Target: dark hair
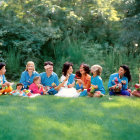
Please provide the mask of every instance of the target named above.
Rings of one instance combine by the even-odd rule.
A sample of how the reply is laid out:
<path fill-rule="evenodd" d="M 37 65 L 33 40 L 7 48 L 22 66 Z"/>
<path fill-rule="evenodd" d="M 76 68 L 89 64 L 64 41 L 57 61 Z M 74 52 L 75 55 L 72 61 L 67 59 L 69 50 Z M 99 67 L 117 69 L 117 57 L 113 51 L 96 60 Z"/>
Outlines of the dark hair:
<path fill-rule="evenodd" d="M 81 78 L 82 75 L 81 74 L 79 70 L 77 71 L 76 72 L 75 77 L 77 78 Z"/>
<path fill-rule="evenodd" d="M 74 65 L 70 62 L 65 62 L 63 65 L 62 73 L 63 73 L 65 77 L 67 73 L 67 72 L 71 65 L 72 66 Z"/>
<path fill-rule="evenodd" d="M 124 69 L 126 71 L 124 75 L 124 76 L 128 78 L 128 82 L 131 81 L 131 76 L 129 68 L 127 65 L 121 65 L 120 67 Z"/>
<path fill-rule="evenodd" d="M 90 73 L 90 69 L 89 65 L 82 63 L 80 66 L 80 67 L 83 66 L 83 68 L 87 75 L 88 74 Z"/>
<path fill-rule="evenodd" d="M 18 83 L 16 86 L 17 89 L 17 86 L 22 86 L 23 88 L 23 84 L 22 83 Z"/>
<path fill-rule="evenodd" d="M 2 62 L 0 62 L 0 71 L 5 65 L 6 67 L 6 64 Z"/>
<path fill-rule="evenodd" d="M 44 66 L 49 65 L 53 66 L 53 62 L 50 61 L 46 61 L 44 64 Z"/>

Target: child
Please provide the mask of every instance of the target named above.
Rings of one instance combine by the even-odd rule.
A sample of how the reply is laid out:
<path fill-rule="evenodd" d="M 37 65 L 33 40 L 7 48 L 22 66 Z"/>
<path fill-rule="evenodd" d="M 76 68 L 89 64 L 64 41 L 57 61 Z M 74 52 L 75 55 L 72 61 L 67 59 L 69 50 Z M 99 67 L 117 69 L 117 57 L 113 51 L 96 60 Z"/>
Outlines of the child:
<path fill-rule="evenodd" d="M 82 92 L 84 90 L 83 86 L 84 85 L 77 80 L 78 79 L 81 79 L 81 74 L 79 70 L 77 72 L 76 70 L 75 79 L 76 81 L 77 79 L 76 85 L 76 88 L 77 92 Z"/>
<path fill-rule="evenodd" d="M 45 94 L 45 92 L 42 85 L 39 83 L 41 83 L 41 79 L 40 76 L 36 76 L 33 81 L 33 82 L 29 87 L 29 91 L 30 89 L 32 93 L 35 94 L 41 94 L 41 95 Z"/>
<path fill-rule="evenodd" d="M 5 74 L 6 70 L 5 66 L 7 65 L 1 62 L 0 63 L 0 96 L 2 94 L 6 94 L 11 92 L 12 91 L 12 87 L 9 85 L 12 83 L 7 82 L 7 81 L 4 74 Z"/>
<path fill-rule="evenodd" d="M 132 91 L 132 93 L 131 94 L 135 96 L 140 97 L 140 73 L 139 76 L 139 84 L 135 84 L 135 86 L 136 90 Z"/>
<path fill-rule="evenodd" d="M 99 65 L 93 65 L 91 68 L 91 72 L 93 75 L 91 78 L 91 84 L 90 91 L 88 88 L 88 95 L 91 97 L 100 97 L 104 95 L 105 94 L 105 90 L 103 84 L 103 82 L 100 76 L 102 71 L 102 67 Z"/>
<path fill-rule="evenodd" d="M 22 87 L 23 89 L 23 84 L 22 83 L 18 83 L 16 86 L 16 90 L 14 90 L 10 93 L 13 95 L 22 95 L 23 94 Z"/>

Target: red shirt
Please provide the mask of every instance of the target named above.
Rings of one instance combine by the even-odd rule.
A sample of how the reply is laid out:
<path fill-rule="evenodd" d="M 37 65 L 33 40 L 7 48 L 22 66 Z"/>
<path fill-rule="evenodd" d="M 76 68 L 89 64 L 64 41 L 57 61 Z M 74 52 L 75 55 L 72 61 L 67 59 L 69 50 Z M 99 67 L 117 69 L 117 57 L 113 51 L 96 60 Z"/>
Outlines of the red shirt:
<path fill-rule="evenodd" d="M 91 82 L 91 76 L 88 74 L 84 75 L 82 75 L 81 80 L 85 83 L 83 84 L 85 88 L 86 89 L 90 88 Z"/>
<path fill-rule="evenodd" d="M 29 87 L 29 91 L 30 89 L 32 93 L 37 94 L 37 93 L 41 94 L 42 91 L 43 93 L 43 88 L 41 86 L 40 88 L 34 83 L 32 83 Z"/>

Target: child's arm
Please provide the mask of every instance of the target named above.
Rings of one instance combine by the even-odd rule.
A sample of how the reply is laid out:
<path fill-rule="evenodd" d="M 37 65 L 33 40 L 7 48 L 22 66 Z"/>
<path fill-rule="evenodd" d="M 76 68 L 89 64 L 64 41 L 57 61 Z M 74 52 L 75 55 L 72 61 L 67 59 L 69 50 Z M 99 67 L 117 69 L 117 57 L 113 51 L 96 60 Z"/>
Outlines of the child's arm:
<path fill-rule="evenodd" d="M 8 86 L 9 87 L 11 85 L 10 82 L 6 82 L 2 85 L 4 86 Z"/>
<path fill-rule="evenodd" d="M 127 90 L 128 86 L 128 79 L 127 79 L 123 81 L 122 84 L 122 88 L 123 90 Z"/>
<path fill-rule="evenodd" d="M 71 88 L 75 86 L 75 80 L 73 83 L 68 85 L 69 88 Z"/>
<path fill-rule="evenodd" d="M 6 79 L 4 74 L 3 76 L 3 80 L 2 85 L 3 87 L 8 86 L 10 86 L 10 84 Z"/>
<path fill-rule="evenodd" d="M 66 78 L 64 79 L 62 83 L 60 83 L 56 88 L 55 86 L 55 90 L 57 90 L 57 91 L 62 87 L 63 87 L 66 81 L 68 80 L 69 76 L 70 75 L 66 76 Z"/>
<path fill-rule="evenodd" d="M 3 83 L 4 85 L 7 81 L 5 75 L 3 75 Z"/>

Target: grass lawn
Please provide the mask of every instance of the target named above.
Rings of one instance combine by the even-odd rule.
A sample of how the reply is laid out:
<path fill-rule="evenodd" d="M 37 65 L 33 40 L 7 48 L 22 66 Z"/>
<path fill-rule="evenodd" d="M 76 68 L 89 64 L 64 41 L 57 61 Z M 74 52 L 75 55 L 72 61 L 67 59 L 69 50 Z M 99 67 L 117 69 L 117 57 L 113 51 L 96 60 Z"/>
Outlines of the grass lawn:
<path fill-rule="evenodd" d="M 40 96 L 35 98 L 31 98 L 17 97 L 5 95 L 6 96 L 0 96 L 0 140 L 23 140 L 21 139 L 30 140 L 39 140 L 43 139 L 52 140 L 78 140 L 93 140 L 91 139 L 100 140 L 138 140 L 140 137 L 140 99 L 133 97 L 129 98 L 125 97 L 113 97 L 111 101 L 108 96 L 101 98 L 90 98 L 86 97 L 74 98 L 63 98 L 51 96 Z"/>

